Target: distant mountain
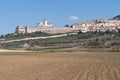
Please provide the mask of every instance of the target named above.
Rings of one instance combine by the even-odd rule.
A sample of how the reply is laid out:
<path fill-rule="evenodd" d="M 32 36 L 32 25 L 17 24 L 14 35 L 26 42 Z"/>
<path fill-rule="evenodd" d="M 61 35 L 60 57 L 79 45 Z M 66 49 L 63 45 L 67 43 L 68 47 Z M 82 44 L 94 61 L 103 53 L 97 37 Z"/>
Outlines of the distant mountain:
<path fill-rule="evenodd" d="M 113 18 L 113 19 L 120 20 L 120 15 L 118 15 Z"/>

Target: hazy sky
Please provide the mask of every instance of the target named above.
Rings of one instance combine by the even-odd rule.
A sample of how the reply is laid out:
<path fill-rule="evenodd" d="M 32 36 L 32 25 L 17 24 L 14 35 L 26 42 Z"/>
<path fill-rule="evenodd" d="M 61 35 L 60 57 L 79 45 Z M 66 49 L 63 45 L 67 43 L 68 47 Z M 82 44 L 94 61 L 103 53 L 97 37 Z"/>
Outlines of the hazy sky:
<path fill-rule="evenodd" d="M 36 25 L 37 22 L 41 22 L 44 18 L 46 18 L 51 22 L 55 24 L 55 26 L 60 27 L 65 26 L 63 25 L 68 24 L 70 25 L 74 23 L 89 20 L 94 19 L 107 18 L 111 18 L 117 15 L 120 15 L 120 0 L 0 0 L 0 34 L 14 33 L 15 31 L 16 26 L 21 25 L 25 25 L 32 26 Z"/>

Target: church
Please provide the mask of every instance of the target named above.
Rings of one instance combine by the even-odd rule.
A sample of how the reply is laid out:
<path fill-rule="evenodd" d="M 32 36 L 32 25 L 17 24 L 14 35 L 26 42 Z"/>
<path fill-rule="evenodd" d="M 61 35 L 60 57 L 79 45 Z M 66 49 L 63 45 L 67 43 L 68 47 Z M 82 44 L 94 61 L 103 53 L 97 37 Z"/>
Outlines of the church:
<path fill-rule="evenodd" d="M 53 26 L 55 26 L 51 23 L 48 23 L 47 19 L 44 19 L 43 22 L 37 23 L 37 24 L 35 27 L 25 26 L 20 25 L 22 26 L 17 26 L 16 31 L 17 34 L 23 34 L 35 32 L 39 31 L 44 32 L 48 31 L 54 28 Z"/>

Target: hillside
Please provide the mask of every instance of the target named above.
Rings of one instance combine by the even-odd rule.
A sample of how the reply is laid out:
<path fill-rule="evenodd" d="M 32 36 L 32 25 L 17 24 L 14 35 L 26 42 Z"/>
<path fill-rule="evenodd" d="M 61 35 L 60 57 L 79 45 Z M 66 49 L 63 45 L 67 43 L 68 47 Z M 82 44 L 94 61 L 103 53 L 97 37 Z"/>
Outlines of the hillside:
<path fill-rule="evenodd" d="M 47 50 L 45 49 L 50 50 L 48 49 L 52 50 L 54 49 L 69 48 L 77 47 L 80 48 L 111 48 L 113 50 L 119 50 L 120 48 L 120 32 L 116 33 L 118 32 L 111 32 L 108 31 L 104 32 L 89 32 L 85 33 L 79 32 L 75 35 L 76 34 L 70 35 L 69 34 L 66 36 L 55 38 L 39 39 L 32 40 L 22 41 L 17 42 L 5 43 L 0 44 L 0 48 L 14 49 L 17 48 L 23 48 L 31 50 Z"/>
<path fill-rule="evenodd" d="M 51 34 L 40 32 L 35 32 L 33 33 L 21 34 L 12 34 L 2 35 L 1 38 L 4 38 L 6 40 L 13 40 L 27 38 L 34 37 L 38 37 L 49 36 L 53 34 Z"/>
<path fill-rule="evenodd" d="M 112 19 L 106 19 L 92 20 L 84 22 L 78 23 L 72 25 L 72 28 L 76 28 L 77 30 L 74 32 L 65 33 L 53 34 L 46 33 L 40 32 L 36 32 L 24 34 L 13 34 L 1 35 L 0 40 L 2 40 L 3 40 L 3 44 L 2 41 L 1 41 L 0 46 L 0 48 L 11 49 L 20 49 L 37 50 L 49 50 L 65 48 L 72 48 L 76 47 L 80 49 L 81 48 L 87 48 L 85 49 L 94 48 L 94 49 L 99 48 L 103 49 L 105 48 L 109 48 L 114 51 L 120 51 L 120 15 L 119 15 L 117 16 L 116 16 Z M 77 29 L 78 27 L 79 29 Z"/>

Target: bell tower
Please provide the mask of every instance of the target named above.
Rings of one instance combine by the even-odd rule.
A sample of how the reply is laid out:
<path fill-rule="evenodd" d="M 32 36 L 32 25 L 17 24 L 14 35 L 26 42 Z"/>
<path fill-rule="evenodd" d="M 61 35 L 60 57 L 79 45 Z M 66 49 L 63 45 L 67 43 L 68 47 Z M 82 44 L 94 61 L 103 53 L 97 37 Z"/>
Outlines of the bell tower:
<path fill-rule="evenodd" d="M 47 19 L 44 19 L 43 21 L 43 25 L 46 26 L 48 25 L 48 23 Z"/>

